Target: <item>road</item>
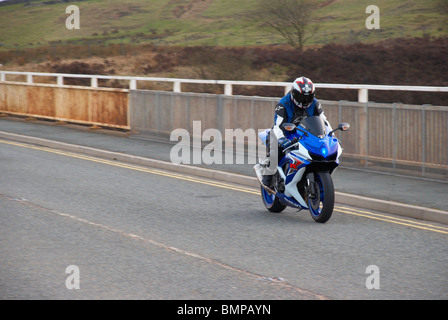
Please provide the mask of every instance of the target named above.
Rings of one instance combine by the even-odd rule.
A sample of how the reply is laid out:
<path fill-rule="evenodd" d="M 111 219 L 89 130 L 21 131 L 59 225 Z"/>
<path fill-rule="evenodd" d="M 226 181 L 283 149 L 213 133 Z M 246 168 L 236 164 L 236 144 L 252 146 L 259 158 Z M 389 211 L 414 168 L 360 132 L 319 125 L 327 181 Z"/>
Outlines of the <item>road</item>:
<path fill-rule="evenodd" d="M 264 210 L 258 190 L 246 187 L 113 161 L 0 139 L 0 299 L 279 299 L 283 300 L 356 299 L 448 299 L 448 226 L 405 218 L 379 212 L 337 204 L 332 218 L 325 224 L 315 223 L 307 212 L 288 209 L 278 215 Z M 79 271 L 79 289 L 68 289 L 65 282 L 73 274 L 65 272 L 68 266 L 76 266 Z M 370 266 L 377 266 L 379 289 L 368 289 L 365 282 L 371 274 L 365 271 Z"/>

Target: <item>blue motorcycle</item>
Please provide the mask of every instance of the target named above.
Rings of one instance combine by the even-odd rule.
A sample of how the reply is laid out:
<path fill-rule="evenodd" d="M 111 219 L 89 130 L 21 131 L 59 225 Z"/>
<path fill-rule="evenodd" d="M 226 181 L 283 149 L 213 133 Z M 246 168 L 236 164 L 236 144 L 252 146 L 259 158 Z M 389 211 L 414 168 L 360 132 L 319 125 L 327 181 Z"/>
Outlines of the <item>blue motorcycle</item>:
<path fill-rule="evenodd" d="M 269 164 L 262 161 L 254 166 L 257 177 L 261 185 L 261 194 L 264 205 L 271 212 L 281 212 L 287 207 L 292 207 L 300 210 L 305 209 L 309 210 L 314 221 L 324 223 L 329 220 L 333 212 L 335 197 L 334 187 L 331 175 L 339 164 L 339 158 L 342 153 L 342 148 L 340 143 L 333 133 L 338 130 L 347 131 L 350 126 L 346 123 L 341 123 L 336 129 L 331 131 L 319 116 L 311 116 L 302 120 L 298 126 L 289 123 L 283 125 L 286 132 L 286 137 L 293 142 L 289 147 L 283 150 L 284 155 L 279 161 L 270 186 L 263 185 L 262 178 Z M 258 135 L 266 146 L 267 138 L 271 129 L 267 129 Z"/>

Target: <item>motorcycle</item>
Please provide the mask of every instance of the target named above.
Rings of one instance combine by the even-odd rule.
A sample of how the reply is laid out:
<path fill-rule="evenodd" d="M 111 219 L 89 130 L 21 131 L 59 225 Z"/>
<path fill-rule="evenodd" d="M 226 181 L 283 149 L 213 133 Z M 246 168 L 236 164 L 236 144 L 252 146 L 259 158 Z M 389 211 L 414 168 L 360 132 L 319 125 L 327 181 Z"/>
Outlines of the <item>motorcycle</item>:
<path fill-rule="evenodd" d="M 334 135 L 335 130 L 347 131 L 351 126 L 347 123 L 340 123 L 337 128 L 331 131 L 318 115 L 304 118 L 297 126 L 291 123 L 283 124 L 286 134 L 286 138 L 292 141 L 291 145 L 283 150 L 284 155 L 279 162 L 270 186 L 263 185 L 262 178 L 268 165 L 265 161 L 261 161 L 253 167 L 261 186 L 261 197 L 264 205 L 269 211 L 278 213 L 283 211 L 287 206 L 301 210 L 308 209 L 314 221 L 324 223 L 329 220 L 333 212 L 335 195 L 333 182 L 331 176 L 339 164 L 339 159 L 342 153 L 342 147 L 339 141 Z M 267 129 L 258 135 L 266 146 L 267 138 L 271 129 Z"/>

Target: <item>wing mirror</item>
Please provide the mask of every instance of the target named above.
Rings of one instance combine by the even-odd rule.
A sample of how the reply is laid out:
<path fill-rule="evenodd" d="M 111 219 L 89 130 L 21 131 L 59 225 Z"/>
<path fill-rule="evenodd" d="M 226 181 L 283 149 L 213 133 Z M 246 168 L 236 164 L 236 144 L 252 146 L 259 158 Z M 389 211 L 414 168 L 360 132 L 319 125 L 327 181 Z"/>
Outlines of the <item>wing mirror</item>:
<path fill-rule="evenodd" d="M 330 135 L 336 131 L 340 130 L 341 131 L 348 131 L 350 129 L 350 125 L 347 123 L 340 123 L 337 128 L 332 131 L 329 133 Z"/>
<path fill-rule="evenodd" d="M 304 130 L 292 123 L 286 123 L 282 125 L 285 130 L 291 132 L 293 132 L 297 130 L 303 132 L 305 136 L 307 136 L 309 135 L 307 131 Z"/>
<path fill-rule="evenodd" d="M 291 123 L 285 123 L 282 125 L 285 130 L 290 132 L 295 130 L 297 128 L 295 124 Z"/>

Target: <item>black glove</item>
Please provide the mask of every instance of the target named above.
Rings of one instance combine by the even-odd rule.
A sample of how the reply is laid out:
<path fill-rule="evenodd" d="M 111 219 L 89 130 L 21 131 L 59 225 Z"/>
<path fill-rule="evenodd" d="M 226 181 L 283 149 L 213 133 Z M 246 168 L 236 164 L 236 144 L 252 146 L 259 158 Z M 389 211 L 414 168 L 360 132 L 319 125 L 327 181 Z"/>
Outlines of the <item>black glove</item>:
<path fill-rule="evenodd" d="M 285 149 L 292 145 L 291 140 L 290 140 L 284 137 L 280 138 L 278 142 L 279 142 L 280 147 L 284 149 Z"/>

